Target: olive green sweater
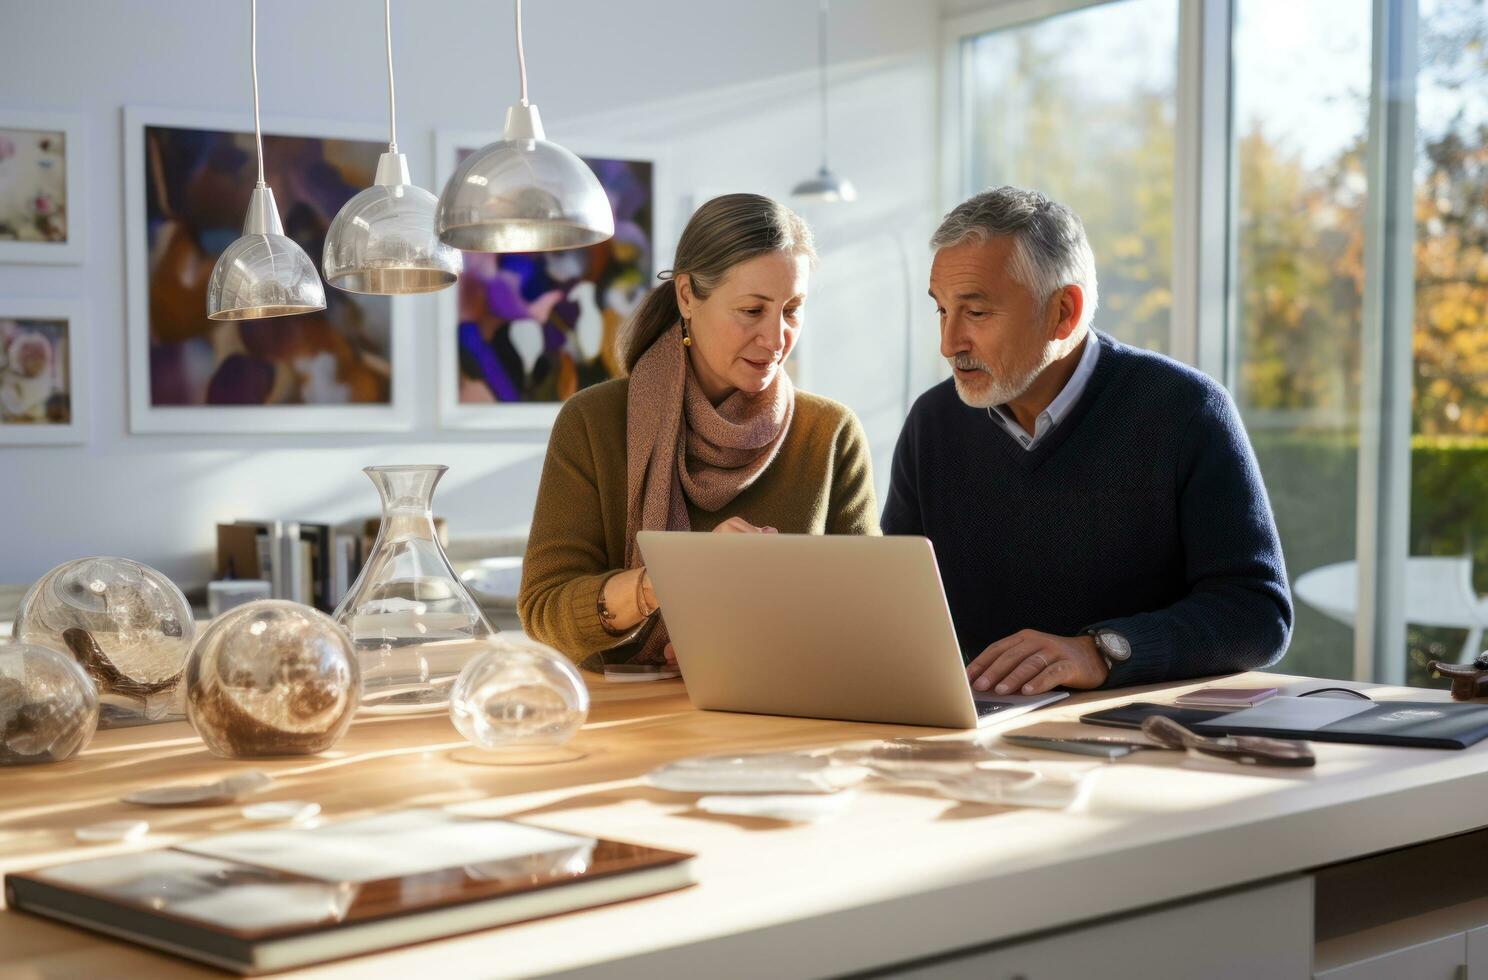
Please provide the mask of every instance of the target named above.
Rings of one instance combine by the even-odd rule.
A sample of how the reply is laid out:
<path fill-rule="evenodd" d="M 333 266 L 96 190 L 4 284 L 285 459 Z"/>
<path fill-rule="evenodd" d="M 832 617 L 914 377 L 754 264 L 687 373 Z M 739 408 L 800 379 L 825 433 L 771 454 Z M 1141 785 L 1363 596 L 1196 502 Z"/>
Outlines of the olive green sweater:
<path fill-rule="evenodd" d="M 587 666 L 597 666 L 596 654 L 625 642 L 603 629 L 597 604 L 605 579 L 624 568 L 627 492 L 626 424 L 628 379 L 620 378 L 582 390 L 565 402 L 552 430 L 525 556 L 518 608 L 525 632 Z M 688 502 L 692 530 L 707 531 L 735 515 L 757 526 L 773 526 L 783 533 L 878 534 L 878 527 L 869 448 L 856 416 L 845 405 L 798 390 L 791 425 L 775 459 L 754 483 L 718 513 L 703 512 Z"/>

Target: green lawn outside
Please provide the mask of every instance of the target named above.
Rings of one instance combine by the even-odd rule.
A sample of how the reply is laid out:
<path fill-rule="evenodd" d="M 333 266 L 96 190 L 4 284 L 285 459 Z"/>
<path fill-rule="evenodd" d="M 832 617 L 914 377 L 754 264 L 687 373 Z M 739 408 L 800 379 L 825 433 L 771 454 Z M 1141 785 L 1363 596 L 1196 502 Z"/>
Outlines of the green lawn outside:
<path fill-rule="evenodd" d="M 1310 568 L 1355 558 L 1357 443 L 1350 436 L 1261 432 L 1251 434 L 1276 517 L 1291 581 Z M 1479 594 L 1488 593 L 1488 439 L 1416 437 L 1412 444 L 1410 555 L 1474 555 L 1474 583 Z M 1295 636 L 1279 668 L 1288 672 L 1328 677 L 1348 677 L 1352 671 L 1353 630 L 1298 601 Z M 1424 663 L 1439 656 L 1454 659 L 1466 637 L 1465 631 L 1410 625 L 1404 657 L 1408 657 L 1407 682 L 1421 686 L 1446 686 L 1430 677 Z"/>

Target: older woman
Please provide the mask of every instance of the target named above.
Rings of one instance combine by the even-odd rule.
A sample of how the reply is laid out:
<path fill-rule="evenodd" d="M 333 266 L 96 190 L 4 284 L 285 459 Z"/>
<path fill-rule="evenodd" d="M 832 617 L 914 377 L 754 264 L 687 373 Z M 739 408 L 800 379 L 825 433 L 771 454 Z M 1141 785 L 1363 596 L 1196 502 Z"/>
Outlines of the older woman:
<path fill-rule="evenodd" d="M 857 534 L 878 533 L 869 450 L 856 416 L 837 402 L 796 390 L 783 367 L 800 334 L 814 247 L 808 226 L 790 209 L 757 194 L 731 194 L 708 201 L 693 214 L 677 246 L 675 266 L 643 302 L 619 339 L 619 356 L 629 375 L 585 389 L 566 401 L 552 431 L 527 549 L 518 606 L 526 632 L 595 670 L 605 663 L 661 663 L 675 659 L 635 538 L 640 530 Z"/>

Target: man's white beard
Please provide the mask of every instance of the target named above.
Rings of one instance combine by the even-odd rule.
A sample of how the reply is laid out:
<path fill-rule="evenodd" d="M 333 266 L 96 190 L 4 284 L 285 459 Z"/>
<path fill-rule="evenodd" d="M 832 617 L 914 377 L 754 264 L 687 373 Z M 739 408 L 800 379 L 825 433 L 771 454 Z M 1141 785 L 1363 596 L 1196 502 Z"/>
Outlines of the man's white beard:
<path fill-rule="evenodd" d="M 1039 376 L 1058 356 L 1054 345 L 1046 345 L 1041 361 L 1024 374 L 1011 380 L 997 379 L 979 362 L 973 362 L 983 373 L 984 379 L 978 387 L 968 384 L 958 375 L 953 375 L 958 395 L 964 403 L 973 408 L 989 408 L 1006 404 L 1024 395 Z M 949 360 L 954 370 L 957 359 L 953 358 Z"/>

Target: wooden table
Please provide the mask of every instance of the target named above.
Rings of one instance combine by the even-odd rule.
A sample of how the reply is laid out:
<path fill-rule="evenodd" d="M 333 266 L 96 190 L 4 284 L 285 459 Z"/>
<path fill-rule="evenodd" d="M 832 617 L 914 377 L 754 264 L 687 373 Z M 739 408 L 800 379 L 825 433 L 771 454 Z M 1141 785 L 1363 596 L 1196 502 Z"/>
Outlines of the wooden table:
<path fill-rule="evenodd" d="M 1488 743 L 1460 752 L 1317 744 L 1316 770 L 1257 770 L 1165 753 L 1138 753 L 1100 769 L 1088 804 L 1076 813 L 960 804 L 923 789 L 865 785 L 842 817 L 812 825 L 708 815 L 693 808 L 691 797 L 646 788 L 637 777 L 660 762 L 705 753 L 812 748 L 905 735 L 971 736 L 941 730 L 696 711 L 678 681 L 619 685 L 591 679 L 594 703 L 588 723 L 572 744 L 582 759 L 550 766 L 500 767 L 463 763 L 452 757 L 465 745 L 446 717 L 361 719 L 335 749 L 320 756 L 241 763 L 213 758 L 182 723 L 100 732 L 84 754 L 63 764 L 0 771 L 0 871 L 14 871 L 249 827 L 234 807 L 150 811 L 118 802 L 135 787 L 218 778 L 251 765 L 272 773 L 276 784 L 258 798 L 318 801 L 330 820 L 408 806 L 457 806 L 578 833 L 596 834 L 695 852 L 700 885 L 681 892 L 431 943 L 300 971 L 317 977 L 515 976 L 566 972 L 599 976 L 815 976 L 845 973 L 1064 928 L 1488 825 Z M 0 912 L 0 977 L 221 975 L 181 960 L 11 911 Z M 150 837 L 135 844 L 82 845 L 72 837 L 76 827 L 124 817 L 150 820 Z M 1006 727 L 1071 718 L 1097 707 L 1151 696 L 1151 689 L 1086 694 Z M 1256 674 L 1230 679 L 1237 686 L 1298 683 L 1303 679 Z M 1381 698 L 1440 698 L 1442 693 L 1378 688 Z M 1163 697 L 1203 684 L 1173 685 Z"/>

